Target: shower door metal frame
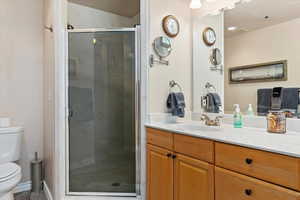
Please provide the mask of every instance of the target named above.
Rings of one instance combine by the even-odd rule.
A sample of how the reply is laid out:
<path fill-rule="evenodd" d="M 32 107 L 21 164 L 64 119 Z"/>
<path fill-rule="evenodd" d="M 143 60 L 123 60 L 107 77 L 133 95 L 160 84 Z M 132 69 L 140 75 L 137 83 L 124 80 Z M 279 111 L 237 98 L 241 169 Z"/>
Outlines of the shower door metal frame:
<path fill-rule="evenodd" d="M 66 186 L 65 190 L 67 196 L 97 196 L 120 197 L 141 197 L 141 144 L 140 137 L 141 131 L 140 122 L 141 118 L 140 105 L 141 105 L 140 100 L 140 92 L 141 62 L 141 32 L 140 25 L 137 25 L 133 28 L 115 28 L 79 29 L 68 30 L 68 38 L 70 33 L 90 33 L 113 32 L 134 32 L 135 36 L 135 107 L 135 132 L 136 164 L 136 193 L 124 193 L 102 192 L 70 192 L 69 178 L 69 158 L 70 160 L 69 153 L 69 124 L 67 120 L 67 124 L 66 131 L 67 129 L 66 140 L 66 150 L 65 148 L 66 156 L 65 164 L 66 166 L 65 170 L 66 174 L 65 185 Z M 68 97 L 69 91 L 69 77 L 67 72 L 66 75 L 66 96 L 67 100 L 66 113 L 67 119 L 69 118 L 69 95 Z M 68 73 L 69 66 L 67 62 L 67 71 Z M 66 51 L 69 52 L 69 50 Z"/>

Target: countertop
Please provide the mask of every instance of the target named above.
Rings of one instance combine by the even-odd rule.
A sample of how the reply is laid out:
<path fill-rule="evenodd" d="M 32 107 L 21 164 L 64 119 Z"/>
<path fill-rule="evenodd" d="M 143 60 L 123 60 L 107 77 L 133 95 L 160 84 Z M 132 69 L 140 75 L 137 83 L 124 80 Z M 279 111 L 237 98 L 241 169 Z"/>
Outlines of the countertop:
<path fill-rule="evenodd" d="M 144 124 L 146 127 L 158 129 L 168 131 L 179 134 L 202 138 L 225 143 L 237 145 L 270 152 L 286 155 L 294 157 L 300 158 L 300 132 L 295 132 L 289 131 L 285 134 L 272 134 L 268 133 L 265 129 L 245 127 L 243 128 L 233 128 L 232 125 L 224 124 L 219 128 L 217 127 L 209 127 L 205 126 L 202 122 L 198 121 L 187 121 L 180 123 L 171 123 L 153 122 Z"/>

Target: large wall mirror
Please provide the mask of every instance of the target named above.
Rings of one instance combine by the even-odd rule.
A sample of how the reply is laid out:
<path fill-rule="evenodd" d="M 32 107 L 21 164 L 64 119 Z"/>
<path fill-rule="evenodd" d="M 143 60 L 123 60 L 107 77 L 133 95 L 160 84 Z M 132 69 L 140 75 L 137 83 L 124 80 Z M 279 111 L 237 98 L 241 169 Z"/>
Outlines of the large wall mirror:
<path fill-rule="evenodd" d="M 224 109 L 225 113 L 233 113 L 233 104 L 240 104 L 241 109 L 246 115 L 249 104 L 251 104 L 255 115 L 265 115 L 268 111 L 276 108 L 284 110 L 295 114 L 290 116 L 297 117 L 297 112 L 299 112 L 300 68 L 300 1 L 290 0 L 279 1 L 269 0 L 253 0 L 248 3 L 238 4 L 234 9 L 225 11 L 224 16 L 224 59 L 225 75 L 224 86 L 225 90 L 224 95 Z"/>

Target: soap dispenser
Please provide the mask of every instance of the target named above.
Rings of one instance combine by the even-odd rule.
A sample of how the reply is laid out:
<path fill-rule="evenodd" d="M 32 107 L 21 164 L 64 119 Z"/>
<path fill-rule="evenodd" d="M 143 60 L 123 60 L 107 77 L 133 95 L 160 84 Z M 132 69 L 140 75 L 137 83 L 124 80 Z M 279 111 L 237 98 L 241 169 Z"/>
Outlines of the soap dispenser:
<path fill-rule="evenodd" d="M 248 105 L 247 114 L 249 116 L 254 116 L 254 112 L 253 109 L 252 104 L 250 104 Z"/>
<path fill-rule="evenodd" d="M 241 113 L 239 104 L 235 104 L 234 107 L 235 109 L 233 117 L 234 118 L 233 120 L 233 124 L 234 128 L 242 128 L 243 126 L 243 122 L 242 113 Z"/>

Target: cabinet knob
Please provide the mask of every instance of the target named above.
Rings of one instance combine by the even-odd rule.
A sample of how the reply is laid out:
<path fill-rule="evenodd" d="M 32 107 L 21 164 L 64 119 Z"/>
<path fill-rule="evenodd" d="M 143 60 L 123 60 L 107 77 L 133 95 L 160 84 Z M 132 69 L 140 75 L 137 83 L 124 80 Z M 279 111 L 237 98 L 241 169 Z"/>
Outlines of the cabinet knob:
<path fill-rule="evenodd" d="M 171 153 L 168 153 L 167 156 L 168 157 L 170 158 L 172 155 Z"/>
<path fill-rule="evenodd" d="M 172 158 L 175 159 L 178 157 L 176 155 L 172 155 Z"/>
<path fill-rule="evenodd" d="M 248 157 L 245 161 L 246 163 L 250 165 L 251 164 L 253 163 L 253 160 L 249 158 Z"/>
<path fill-rule="evenodd" d="M 246 188 L 245 193 L 247 196 L 251 196 L 252 192 L 252 190 L 251 189 L 247 189 Z"/>

